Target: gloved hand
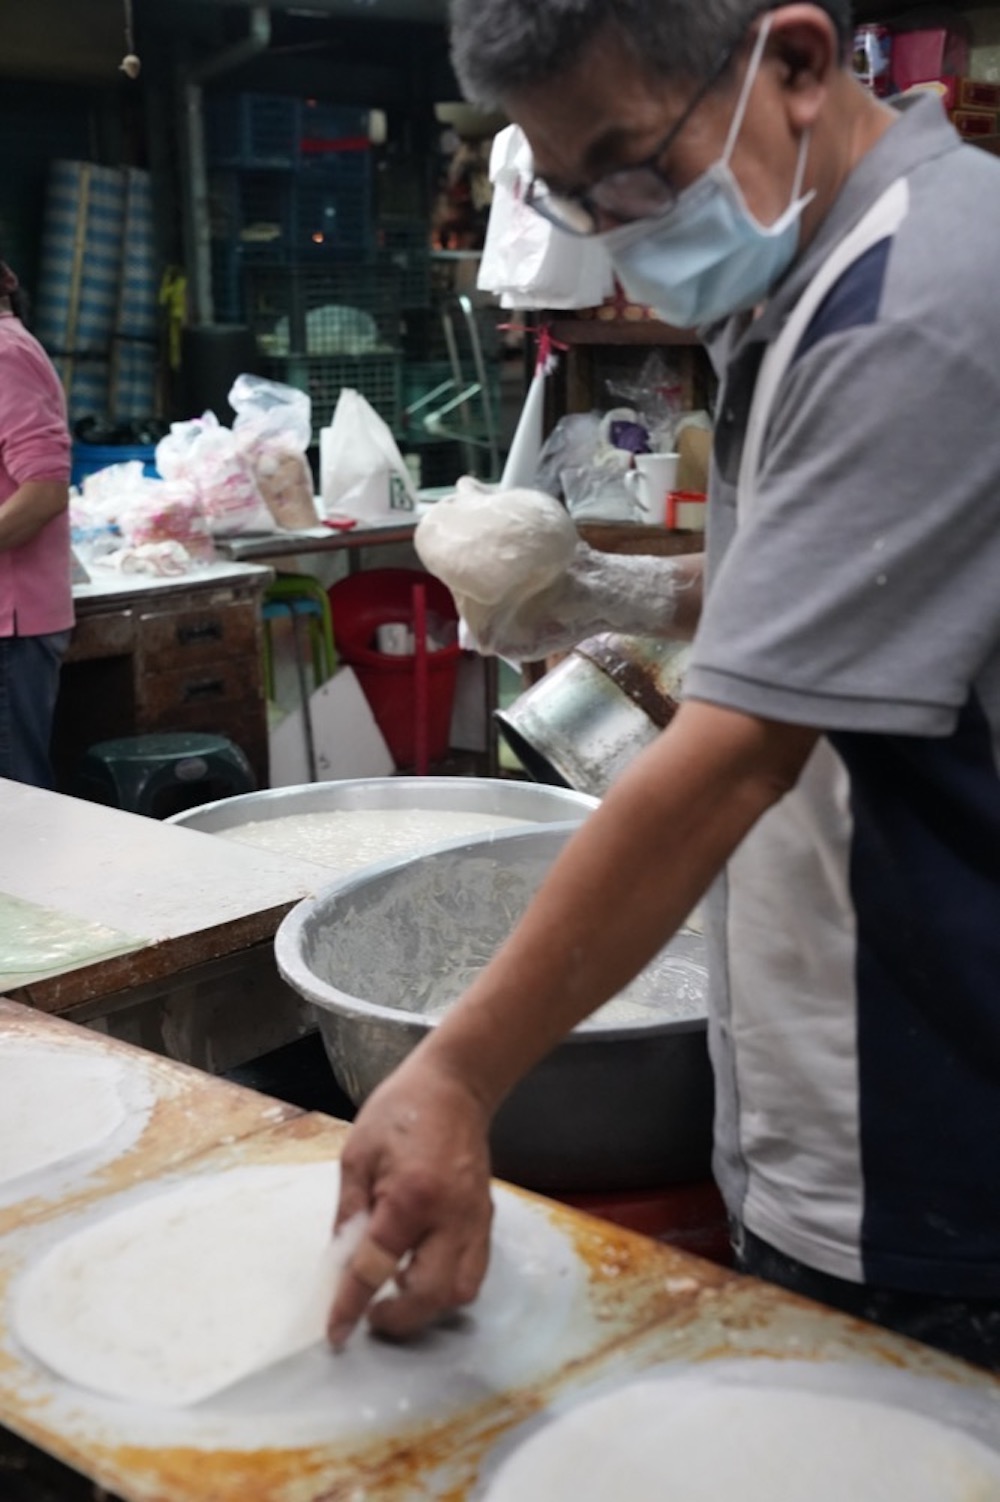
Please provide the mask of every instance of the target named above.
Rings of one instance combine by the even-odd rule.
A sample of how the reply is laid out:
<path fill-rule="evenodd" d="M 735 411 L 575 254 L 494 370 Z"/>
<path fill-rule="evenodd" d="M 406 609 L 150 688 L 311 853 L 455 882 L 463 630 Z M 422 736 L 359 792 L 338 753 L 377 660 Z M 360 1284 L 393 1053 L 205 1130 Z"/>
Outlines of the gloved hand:
<path fill-rule="evenodd" d="M 676 618 L 678 592 L 687 586 L 674 559 L 601 554 L 579 540 L 569 563 L 559 578 L 535 594 L 503 599 L 490 606 L 456 594 L 456 603 L 484 655 L 499 655 L 515 661 L 536 661 L 556 652 L 568 651 L 581 641 L 599 633 L 612 632 L 640 636 L 669 636 Z"/>
<path fill-rule="evenodd" d="M 681 593 L 693 591 L 691 560 L 608 555 L 584 545 L 564 508 L 546 493 L 521 490 L 498 494 L 463 480 L 454 498 L 437 503 L 416 528 L 415 545 L 424 565 L 447 585 L 481 652 L 517 660 L 538 660 L 554 652 L 567 650 L 592 635 L 610 630 L 632 635 L 668 636 L 674 634 Z"/>

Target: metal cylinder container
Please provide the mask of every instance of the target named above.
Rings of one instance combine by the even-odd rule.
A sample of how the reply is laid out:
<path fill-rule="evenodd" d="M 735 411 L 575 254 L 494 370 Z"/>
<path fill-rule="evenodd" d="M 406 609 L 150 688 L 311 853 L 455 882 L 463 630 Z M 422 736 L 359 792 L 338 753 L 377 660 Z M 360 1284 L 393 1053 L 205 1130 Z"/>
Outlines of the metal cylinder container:
<path fill-rule="evenodd" d="M 610 634 L 590 638 L 514 703 L 495 715 L 501 733 L 526 770 L 539 783 L 572 789 L 600 798 L 637 755 L 656 740 L 676 712 L 689 651 L 686 644 Z"/>

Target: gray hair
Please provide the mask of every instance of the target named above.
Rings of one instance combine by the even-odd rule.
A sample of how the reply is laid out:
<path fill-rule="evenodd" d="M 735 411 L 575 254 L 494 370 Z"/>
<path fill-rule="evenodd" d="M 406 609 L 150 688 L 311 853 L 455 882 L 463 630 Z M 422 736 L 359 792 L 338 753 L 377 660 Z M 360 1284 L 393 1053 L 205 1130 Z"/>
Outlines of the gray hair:
<path fill-rule="evenodd" d="M 653 72 L 698 84 L 709 78 L 724 49 L 735 44 L 756 16 L 776 6 L 766 0 L 451 0 L 452 57 L 462 89 L 471 101 L 493 109 L 513 93 L 545 83 L 569 69 L 601 33 L 613 28 L 633 55 Z M 846 59 L 851 35 L 851 0 L 813 0 L 835 23 Z"/>

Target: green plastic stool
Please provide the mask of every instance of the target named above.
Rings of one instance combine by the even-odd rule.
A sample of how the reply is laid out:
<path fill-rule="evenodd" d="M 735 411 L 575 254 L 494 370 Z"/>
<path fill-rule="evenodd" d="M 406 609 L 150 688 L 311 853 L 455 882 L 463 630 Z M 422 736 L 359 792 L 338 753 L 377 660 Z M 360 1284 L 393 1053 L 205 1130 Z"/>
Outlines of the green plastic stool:
<path fill-rule="evenodd" d="M 265 684 L 268 698 L 274 700 L 275 694 L 273 652 L 269 624 L 272 619 L 288 615 L 293 621 L 296 656 L 300 662 L 297 622 L 303 618 L 307 623 L 315 687 L 333 677 L 337 664 L 330 605 L 327 593 L 314 577 L 306 575 L 280 575 L 264 593 L 263 606 L 263 653 Z"/>
<path fill-rule="evenodd" d="M 229 739 L 215 734 L 163 733 L 118 739 L 95 744 L 84 754 L 71 785 L 74 797 L 158 819 L 223 798 L 256 791 L 256 782 L 246 755 Z"/>

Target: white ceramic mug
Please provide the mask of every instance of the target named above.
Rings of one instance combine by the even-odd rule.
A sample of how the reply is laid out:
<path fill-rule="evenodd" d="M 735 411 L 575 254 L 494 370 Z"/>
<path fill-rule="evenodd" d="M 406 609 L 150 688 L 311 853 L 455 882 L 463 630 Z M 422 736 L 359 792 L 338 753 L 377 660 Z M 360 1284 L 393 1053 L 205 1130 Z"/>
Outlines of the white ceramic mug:
<path fill-rule="evenodd" d="M 647 521 L 654 525 L 665 525 L 667 495 L 676 488 L 679 460 L 677 452 L 635 456 L 635 468 L 625 476 L 625 483 L 636 498 L 645 515 Z"/>

